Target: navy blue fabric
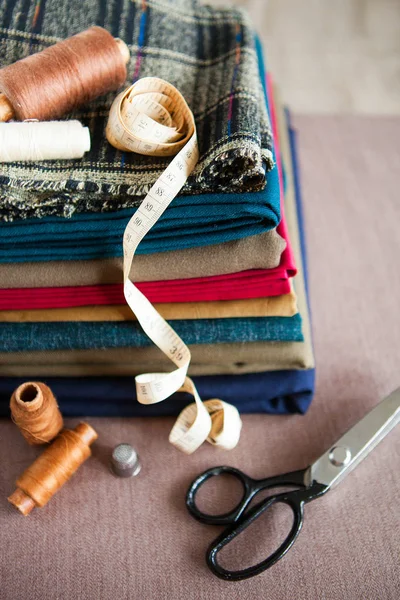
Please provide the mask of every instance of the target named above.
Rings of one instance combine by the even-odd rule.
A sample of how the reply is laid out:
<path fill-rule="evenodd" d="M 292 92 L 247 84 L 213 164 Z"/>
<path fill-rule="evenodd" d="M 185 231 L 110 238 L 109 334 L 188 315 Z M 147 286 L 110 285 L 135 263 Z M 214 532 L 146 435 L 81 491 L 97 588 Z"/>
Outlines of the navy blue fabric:
<path fill-rule="evenodd" d="M 194 377 L 193 379 L 201 397 L 205 399 L 218 397 L 235 405 L 241 413 L 267 413 L 274 414 L 305 413 L 312 398 L 314 386 L 314 370 L 303 371 L 290 370 L 268 372 L 257 374 Z M 142 405 L 137 402 L 133 377 L 125 377 L 53 378 L 43 378 L 55 394 L 61 410 L 64 416 L 158 416 L 177 415 L 193 398 L 187 393 L 177 393 L 164 402 L 152 405 Z M 0 417 L 9 416 L 9 399 L 14 389 L 25 381 L 21 378 L 0 378 Z"/>
<path fill-rule="evenodd" d="M 1 328 L 0 351 L 6 352 L 56 350 L 65 349 L 86 349 L 128 347 L 141 347 L 153 344 L 136 321 L 126 322 L 46 322 L 2 323 Z M 236 342 L 275 341 L 302 341 L 301 317 L 299 313 L 291 317 L 263 317 L 179 320 L 172 321 L 171 325 L 179 336 L 188 344 L 206 344 Z"/>

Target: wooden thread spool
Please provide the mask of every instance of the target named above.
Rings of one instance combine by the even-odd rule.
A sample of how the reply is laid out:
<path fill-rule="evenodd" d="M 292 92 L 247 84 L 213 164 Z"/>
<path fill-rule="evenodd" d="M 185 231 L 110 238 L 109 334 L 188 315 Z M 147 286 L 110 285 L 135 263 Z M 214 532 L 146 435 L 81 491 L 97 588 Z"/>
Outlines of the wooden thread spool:
<path fill-rule="evenodd" d="M 130 58 L 129 49 L 121 39 L 114 39 L 110 33 L 101 27 L 95 26 L 6 67 L 0 70 L 0 121 L 7 121 L 14 118 L 21 120 L 31 119 L 46 120 L 55 119 L 63 115 L 103 94 L 116 90 L 125 82 L 127 75 L 126 64 Z"/>
<path fill-rule="evenodd" d="M 25 516 L 29 514 L 35 506 L 43 507 L 70 478 L 84 461 L 91 455 L 90 445 L 96 440 L 98 436 L 95 430 L 89 425 L 85 423 L 81 423 L 73 430 L 64 429 L 54 441 L 24 472 L 16 481 L 17 488 L 7 500 L 12 504 Z"/>
<path fill-rule="evenodd" d="M 10 402 L 11 415 L 13 420 L 20 430 L 25 439 L 32 445 L 38 445 L 50 442 L 56 437 L 63 427 L 63 419 L 56 400 L 50 388 L 42 382 L 26 382 L 18 387 L 12 394 Z"/>

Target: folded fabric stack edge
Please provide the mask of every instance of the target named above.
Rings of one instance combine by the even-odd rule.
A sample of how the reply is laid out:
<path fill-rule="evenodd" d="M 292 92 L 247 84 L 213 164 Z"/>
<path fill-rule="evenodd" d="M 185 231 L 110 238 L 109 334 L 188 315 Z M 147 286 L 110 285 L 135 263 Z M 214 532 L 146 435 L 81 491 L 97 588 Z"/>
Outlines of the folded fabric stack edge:
<path fill-rule="evenodd" d="M 118 328 L 112 323 L 19 323 L 15 325 L 10 323 L 3 326 L 4 335 L 8 335 L 8 349 L 19 352 L 16 362 L 21 364 L 24 354 L 30 361 L 29 350 L 46 350 L 48 360 L 59 362 L 59 370 L 64 365 L 63 352 L 53 355 L 51 350 L 63 350 L 70 347 L 71 355 L 68 362 L 75 361 L 78 372 L 89 374 L 91 369 L 98 371 L 95 366 L 99 361 L 106 373 L 137 374 L 142 370 L 147 370 L 152 363 L 157 363 L 160 369 L 168 370 L 169 363 L 156 348 L 150 347 L 150 342 L 137 326 L 134 332 L 137 336 L 132 335 L 132 326 L 127 323 L 119 323 Z M 281 340 L 298 341 L 302 339 L 299 313 L 290 318 L 240 319 L 242 318 L 229 319 L 174 321 L 174 325 L 177 330 L 192 347 L 193 360 L 191 372 L 200 373 L 207 373 L 208 358 L 204 361 L 199 344 L 212 344 L 216 339 L 221 347 L 219 354 L 226 356 L 229 350 L 225 345 L 232 341 L 240 341 L 237 336 L 241 333 L 243 341 L 252 341 L 246 348 L 236 346 L 231 348 L 232 358 L 230 362 L 216 358 L 215 365 L 209 365 L 209 372 L 236 372 L 240 368 L 244 372 L 250 371 L 252 362 L 254 371 L 294 366 L 302 368 L 313 366 L 312 351 L 305 352 L 306 360 L 301 360 L 302 348 L 298 343 L 289 348 Z M 290 168 L 291 159 L 284 119 L 281 112 L 281 135 L 287 149 L 284 157 L 288 164 L 287 191 L 290 201 L 294 204 L 293 191 L 293 174 Z M 11 364 L 13 356 L 5 356 L 3 360 L 3 369 L 6 374 L 17 367 Z M 267 345 L 256 349 L 253 345 L 257 339 L 268 341 L 279 340 L 274 348 Z M 84 348 L 97 348 L 100 340 L 107 340 L 107 351 L 99 349 L 91 353 L 84 352 Z M 297 220 L 292 218 L 289 228 L 292 240 L 297 240 Z M 300 314 L 307 316 L 305 301 L 300 300 Z M 118 347 L 123 347 L 124 341 L 130 354 L 118 352 Z M 300 247 L 296 247 L 297 261 L 300 261 Z M 308 324 L 306 320 L 305 327 L 308 336 Z M 68 342 L 68 334 L 72 335 L 71 342 Z M 293 213 L 295 209 L 294 205 L 288 213 Z M 306 294 L 302 285 L 302 295 Z M 136 346 L 141 349 L 136 350 L 131 346 Z M 52 363 L 52 369 L 58 368 Z M 293 326 L 287 327 L 291 321 Z M 113 348 L 117 351 L 112 355 Z M 213 346 L 213 352 L 218 349 Z M 69 369 L 73 368 L 71 363 Z"/>
<path fill-rule="evenodd" d="M 223 375 L 194 377 L 195 383 L 201 395 L 206 398 L 220 396 L 231 402 L 243 413 L 262 412 L 273 414 L 306 413 L 313 396 L 315 382 L 315 372 L 311 347 L 310 326 L 307 319 L 303 319 L 303 329 L 306 324 L 305 336 L 310 348 L 311 358 L 307 368 L 302 370 L 295 364 L 293 369 L 268 371 L 263 373 L 252 373 L 240 375 Z M 185 394 L 176 394 L 166 402 L 151 406 L 141 405 L 134 401 L 135 394 L 132 378 L 123 376 L 115 377 L 72 377 L 45 377 L 44 379 L 54 390 L 63 413 L 69 416 L 176 416 L 191 398 Z M 294 130 L 290 129 L 292 161 L 287 159 L 287 146 L 281 144 L 287 170 L 288 194 L 292 188 L 296 193 L 297 217 L 300 225 L 298 235 L 292 235 L 292 243 L 302 247 L 302 264 L 304 276 L 304 286 L 307 287 L 306 254 L 305 250 L 303 221 L 301 216 L 302 206 L 299 183 Z M 23 380 L 19 377 L 0 377 L 0 415 L 6 415 L 5 403 L 13 389 Z M 267 346 L 271 353 L 271 364 L 274 369 L 272 354 L 287 350 L 287 344 L 278 342 L 269 344 L 252 343 L 250 347 L 258 354 Z M 99 363 L 99 374 L 103 373 L 110 356 L 109 351 L 103 364 Z M 85 361 L 82 351 L 75 365 L 81 365 L 83 372 Z M 222 347 L 233 350 L 232 345 L 213 345 L 213 352 Z M 205 368 L 209 367 L 209 351 L 207 347 L 205 359 Z M 56 355 L 56 363 L 63 360 L 62 353 L 50 353 Z M 115 359 L 115 365 L 121 365 L 122 353 Z M 248 366 L 256 365 L 256 357 L 254 355 Z M 141 351 L 157 351 L 153 347 Z M 50 365 L 45 367 L 48 372 L 52 370 Z M 243 344 L 242 349 L 248 348 L 249 344 Z M 128 364 L 132 360 L 128 354 L 127 358 Z M 40 369 L 39 365 L 35 365 L 34 370 Z M 20 366 L 15 369 L 15 373 L 22 368 Z M 306 315 L 309 308 L 305 305 Z M 4 353 L 0 358 L 2 364 Z M 192 367 L 196 365 L 195 358 Z"/>
<path fill-rule="evenodd" d="M 199 135 L 200 161 L 188 183 L 144 239 L 133 262 L 131 278 L 167 319 L 192 352 L 189 370 L 203 399 L 217 396 L 236 405 L 241 412 L 303 413 L 311 400 L 314 383 L 314 360 L 306 292 L 305 252 L 293 145 L 287 119 L 269 81 L 267 87 L 261 46 L 249 21 L 239 12 L 206 10 L 190 0 L 182 0 L 182 10 L 198 16 L 182 22 L 188 38 L 185 50 L 190 60 L 179 62 L 171 81 L 173 54 L 161 57 L 174 41 L 165 39 L 156 25 L 158 12 L 150 10 L 146 27 L 150 37 L 138 64 L 129 63 L 128 78 L 162 74 L 178 88 L 194 111 Z M 159 404 L 145 407 L 134 402 L 135 393 L 132 375 L 147 372 L 169 372 L 173 367 L 152 342 L 126 307 L 122 291 L 121 242 L 124 227 L 148 189 L 170 160 L 134 156 L 114 150 L 104 139 L 104 127 L 111 97 L 95 102 L 88 123 L 84 113 L 76 115 L 93 130 L 92 149 L 84 161 L 6 165 L 0 184 L 0 274 L 5 275 L 0 290 L 1 343 L 0 347 L 0 398 L 21 380 L 13 376 L 42 378 L 52 386 L 65 413 L 70 415 L 177 414 L 191 398 L 179 393 Z M 45 36 L 62 35 L 58 23 L 50 17 L 39 22 Z M 130 43 L 136 39 L 137 31 L 122 31 L 116 20 L 113 32 Z M 160 7 L 164 24 L 177 25 L 180 18 Z M 213 44 L 204 32 L 210 27 L 223 44 Z M 6 48 L 14 47 L 6 30 L 0 33 Z M 222 77 L 220 86 L 209 86 L 210 65 L 213 79 Z M 20 24 L 13 11 L 7 12 L 11 24 Z M 82 0 L 82 15 L 94 0 Z M 49 16 L 54 0 L 47 0 L 44 9 Z M 128 0 L 121 0 L 121 11 L 126 9 Z M 201 28 L 202 48 L 196 42 Z M 109 9 L 105 0 L 100 0 L 106 13 Z M 11 50 L 4 59 L 12 60 Z"/>

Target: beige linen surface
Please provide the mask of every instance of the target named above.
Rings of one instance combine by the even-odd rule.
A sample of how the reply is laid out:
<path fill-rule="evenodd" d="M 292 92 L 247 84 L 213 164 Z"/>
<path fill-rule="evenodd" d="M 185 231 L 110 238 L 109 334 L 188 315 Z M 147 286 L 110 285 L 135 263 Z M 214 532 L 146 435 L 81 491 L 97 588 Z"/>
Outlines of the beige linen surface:
<path fill-rule="evenodd" d="M 400 384 L 399 278 L 398 274 L 400 205 L 398 201 L 400 119 L 332 118 L 297 118 L 299 146 L 308 239 L 311 295 L 317 363 L 317 392 L 307 416 L 272 417 L 265 415 L 244 415 L 241 441 L 235 450 L 228 452 L 205 445 L 195 454 L 186 458 L 166 442 L 173 419 L 88 419 L 101 434 L 90 459 L 44 509 L 37 509 L 27 518 L 22 517 L 6 501 L 17 477 L 39 452 L 28 446 L 10 420 L 0 424 L 0 600 L 40 600 L 397 600 L 400 596 L 399 556 L 400 436 L 399 426 L 335 489 L 305 507 L 305 523 L 297 542 L 284 559 L 264 574 L 245 582 L 231 583 L 218 580 L 207 570 L 204 557 L 206 548 L 220 530 L 194 521 L 185 511 L 184 496 L 191 479 L 206 468 L 220 464 L 234 465 L 258 478 L 307 466 L 382 398 Z M 131 442 L 140 454 L 143 465 L 140 476 L 132 480 L 115 479 L 106 466 L 112 446 L 123 441 Z M 251 539 L 261 540 L 254 529 L 239 553 L 245 560 L 254 549 Z M 260 524 L 258 528 L 265 542 L 269 538 Z"/>
<path fill-rule="evenodd" d="M 170 280 L 228 274 L 250 269 L 269 269 L 279 265 L 281 255 L 286 246 L 286 242 L 274 229 L 262 234 L 216 245 L 206 246 L 200 250 L 196 248 L 146 255 L 135 255 L 132 273 L 132 279 L 137 282 Z M 56 287 L 122 283 L 122 258 L 111 258 L 110 259 L 83 261 L 58 261 L 23 263 L 0 263 L 0 288 Z"/>

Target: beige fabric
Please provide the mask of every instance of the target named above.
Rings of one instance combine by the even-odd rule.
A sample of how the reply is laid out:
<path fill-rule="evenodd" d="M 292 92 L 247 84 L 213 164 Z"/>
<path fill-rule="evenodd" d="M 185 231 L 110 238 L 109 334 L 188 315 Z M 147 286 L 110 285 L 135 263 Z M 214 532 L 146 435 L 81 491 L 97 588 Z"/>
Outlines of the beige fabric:
<path fill-rule="evenodd" d="M 150 281 L 158 281 L 220 275 L 251 269 L 269 269 L 279 265 L 281 255 L 286 246 L 286 242 L 274 229 L 263 234 L 217 245 L 206 246 L 200 250 L 196 248 L 146 255 L 136 255 L 133 264 L 133 280 L 141 282 Z M 84 261 L 57 261 L 28 263 L 0 264 L 0 288 L 53 287 L 122 283 L 122 258 L 109 259 Z"/>
<path fill-rule="evenodd" d="M 136 375 L 147 371 L 157 365 L 157 371 L 171 371 L 171 363 L 155 346 L 140 348 L 118 348 L 94 350 L 64 350 L 40 352 L 0 353 L 0 375 L 32 377 L 61 376 L 122 375 Z M 254 343 L 219 344 L 211 345 L 201 344 L 190 346 L 192 357 L 189 373 L 192 375 L 235 374 L 273 370 L 313 368 L 314 364 L 312 352 L 305 352 L 305 345 L 301 342 L 252 342 Z"/>
<path fill-rule="evenodd" d="M 400 119 L 303 117 L 297 119 L 308 247 L 311 294 L 317 364 L 316 396 L 306 416 L 244 415 L 241 441 L 235 450 L 228 452 L 205 445 L 191 457 L 184 457 L 166 441 L 174 419 L 88 419 L 100 434 L 93 448 L 94 454 L 48 505 L 25 518 L 13 511 L 5 499 L 14 489 L 15 478 L 33 461 L 37 451 L 28 446 L 10 420 L 0 423 L 0 599 L 75 600 L 397 600 L 400 596 L 399 552 L 400 432 L 398 425 L 344 481 L 323 497 L 305 506 L 305 523 L 297 541 L 286 557 L 264 574 L 235 584 L 218 580 L 205 567 L 205 550 L 221 529 L 199 524 L 186 513 L 184 498 L 190 481 L 205 469 L 220 464 L 233 465 L 258 478 L 303 468 L 312 462 L 384 396 L 400 385 L 399 360 L 400 353 L 399 316 L 400 281 L 398 276 L 399 238 Z M 124 440 L 135 445 L 142 462 L 142 473 L 134 480 L 115 479 L 109 472 L 108 463 L 111 449 Z M 237 556 L 250 560 L 255 548 L 266 551 L 272 532 L 262 518 L 237 547 Z M 390 282 L 390 293 L 382 293 Z M 78 422 L 68 419 L 69 427 Z"/>
<path fill-rule="evenodd" d="M 172 320 L 181 319 L 205 319 L 242 317 L 293 316 L 297 311 L 297 302 L 296 295 L 293 290 L 290 294 L 275 297 L 225 301 L 153 304 L 157 311 L 166 319 Z M 114 306 L 89 306 L 59 309 L 26 310 L 14 311 L 0 311 L 0 322 L 44 322 L 67 321 L 117 321 L 136 320 L 135 315 L 127 305 L 116 305 Z"/>

